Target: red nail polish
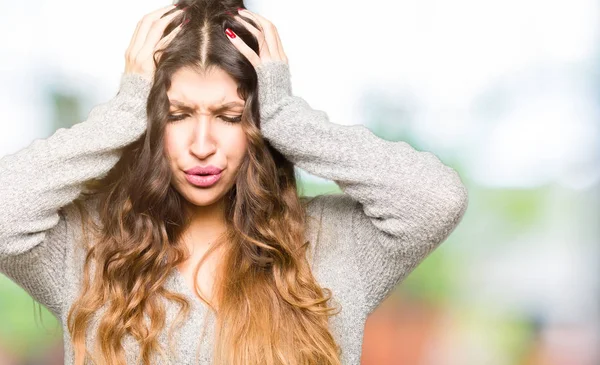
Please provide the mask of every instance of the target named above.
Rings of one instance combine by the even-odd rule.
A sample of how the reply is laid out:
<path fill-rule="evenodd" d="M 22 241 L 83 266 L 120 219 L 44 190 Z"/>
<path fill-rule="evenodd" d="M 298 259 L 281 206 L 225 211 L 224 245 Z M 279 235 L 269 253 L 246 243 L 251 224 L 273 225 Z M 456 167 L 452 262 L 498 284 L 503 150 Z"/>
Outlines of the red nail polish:
<path fill-rule="evenodd" d="M 186 25 L 190 20 L 188 17 L 187 19 L 186 19 L 182 22 L 182 26 Z"/>
<path fill-rule="evenodd" d="M 239 8 L 236 10 L 240 11 L 241 10 L 246 10 L 243 8 Z"/>
<path fill-rule="evenodd" d="M 231 16 L 233 16 L 233 13 L 229 12 L 231 11 L 226 11 L 226 15 L 227 14 Z"/>
<path fill-rule="evenodd" d="M 237 38 L 236 37 L 235 33 L 231 30 L 232 29 L 226 28 L 225 32 L 227 35 L 229 37 L 233 39 L 233 38 Z"/>

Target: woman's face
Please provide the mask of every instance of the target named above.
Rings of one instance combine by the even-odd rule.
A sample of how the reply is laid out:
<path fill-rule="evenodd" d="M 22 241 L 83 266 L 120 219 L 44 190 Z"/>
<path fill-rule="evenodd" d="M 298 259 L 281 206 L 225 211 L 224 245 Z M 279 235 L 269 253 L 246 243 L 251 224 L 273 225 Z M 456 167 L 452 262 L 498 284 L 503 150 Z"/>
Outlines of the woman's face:
<path fill-rule="evenodd" d="M 238 96 L 236 82 L 227 74 L 219 68 L 214 68 L 205 75 L 201 75 L 188 68 L 182 68 L 173 75 L 171 86 L 167 94 L 170 101 L 169 119 L 165 131 L 165 147 L 173 175 L 172 183 L 177 191 L 189 202 L 196 206 L 206 206 L 218 202 L 234 185 L 237 173 L 246 153 L 247 139 L 240 122 L 245 101 Z M 210 165 L 221 169 L 220 178 L 210 186 L 202 185 L 203 181 L 210 183 L 214 176 L 201 177 L 184 172 L 195 167 L 205 167 Z"/>

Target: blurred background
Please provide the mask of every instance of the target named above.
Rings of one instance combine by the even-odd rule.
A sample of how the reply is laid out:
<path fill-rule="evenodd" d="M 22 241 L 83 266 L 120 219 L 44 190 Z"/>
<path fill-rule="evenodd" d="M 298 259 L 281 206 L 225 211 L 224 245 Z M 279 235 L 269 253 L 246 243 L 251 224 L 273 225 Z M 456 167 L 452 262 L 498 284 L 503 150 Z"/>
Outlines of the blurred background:
<path fill-rule="evenodd" d="M 340 124 L 365 124 L 382 139 L 406 141 L 419 150 L 432 152 L 459 172 L 470 193 L 470 206 L 458 228 L 395 291 L 367 321 L 361 365 L 600 365 L 599 289 L 600 187 L 600 91 L 599 2 L 595 0 L 377 0 L 348 2 L 247 0 L 246 7 L 267 17 L 277 26 L 290 64 L 294 93 L 328 114 L 331 121 Z M 0 30 L 3 35 L 3 55 L 0 61 L 0 107 L 4 113 L 0 134 L 0 155 L 16 152 L 36 139 L 50 136 L 55 130 L 84 120 L 92 107 L 115 96 L 124 65 L 124 53 L 140 17 L 170 3 L 153 0 L 85 2 L 70 0 L 1 1 L 0 6 Z M 27 293 L 0 274 L 0 364 L 62 364 L 61 326 L 44 307 L 40 313 Z M 334 183 L 300 170 L 303 190 L 308 195 L 340 191 Z"/>

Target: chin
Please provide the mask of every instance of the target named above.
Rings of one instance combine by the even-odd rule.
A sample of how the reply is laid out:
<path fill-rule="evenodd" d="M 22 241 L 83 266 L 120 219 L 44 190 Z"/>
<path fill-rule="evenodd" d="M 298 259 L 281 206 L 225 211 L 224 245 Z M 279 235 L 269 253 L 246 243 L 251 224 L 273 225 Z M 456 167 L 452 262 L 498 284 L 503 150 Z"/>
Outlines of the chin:
<path fill-rule="evenodd" d="M 199 190 L 193 191 L 193 187 L 192 189 L 187 189 L 186 193 L 181 195 L 191 204 L 197 206 L 207 206 L 212 205 L 216 203 L 221 200 L 224 195 L 220 189 L 218 191 L 208 191 L 210 190 L 203 191 Z"/>
<path fill-rule="evenodd" d="M 203 206 L 210 206 L 221 201 L 230 189 L 235 188 L 235 182 L 226 178 L 216 182 L 214 185 L 207 187 L 200 187 L 192 184 L 183 178 L 184 179 L 174 181 L 173 186 L 176 191 L 191 205 L 200 207 Z"/>

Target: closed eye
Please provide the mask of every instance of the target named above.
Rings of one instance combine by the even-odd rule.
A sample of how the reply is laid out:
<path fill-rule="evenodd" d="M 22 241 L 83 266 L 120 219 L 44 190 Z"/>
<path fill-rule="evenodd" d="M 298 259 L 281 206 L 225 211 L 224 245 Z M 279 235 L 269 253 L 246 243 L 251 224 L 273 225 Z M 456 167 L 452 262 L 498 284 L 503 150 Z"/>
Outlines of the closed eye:
<path fill-rule="evenodd" d="M 175 121 L 184 119 L 187 115 L 179 114 L 181 115 L 173 115 L 169 114 L 167 118 L 170 121 Z"/>
<path fill-rule="evenodd" d="M 218 117 L 228 123 L 232 123 L 232 124 L 241 122 L 242 117 L 241 115 L 233 117 L 229 117 L 222 115 L 218 116 Z M 182 120 L 188 117 L 190 115 L 188 114 L 179 114 L 175 115 L 173 114 L 169 114 L 167 118 L 170 121 L 175 121 Z"/>
<path fill-rule="evenodd" d="M 234 117 L 230 117 L 222 116 L 221 114 L 220 118 L 229 123 L 237 123 L 241 122 L 242 117 L 241 115 Z"/>

